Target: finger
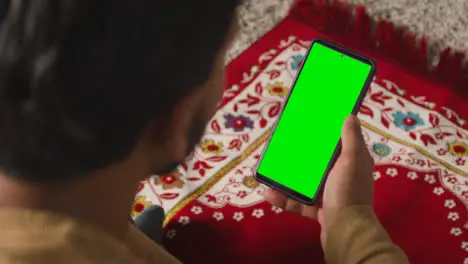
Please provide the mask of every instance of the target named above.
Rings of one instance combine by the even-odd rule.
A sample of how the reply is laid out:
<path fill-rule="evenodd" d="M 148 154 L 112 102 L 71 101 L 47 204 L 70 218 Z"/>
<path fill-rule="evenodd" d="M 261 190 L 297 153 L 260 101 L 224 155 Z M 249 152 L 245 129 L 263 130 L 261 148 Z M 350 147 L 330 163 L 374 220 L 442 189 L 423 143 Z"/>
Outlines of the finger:
<path fill-rule="evenodd" d="M 359 120 L 355 115 L 351 115 L 346 118 L 343 126 L 342 137 L 342 153 L 346 153 L 355 154 L 361 150 L 365 144 L 363 137 Z"/>
<path fill-rule="evenodd" d="M 284 209 L 286 206 L 286 205 L 288 198 L 284 195 L 279 192 L 268 187 L 265 187 L 265 189 L 263 193 L 264 198 L 271 204 Z"/>
<path fill-rule="evenodd" d="M 320 225 L 323 226 L 324 224 L 324 219 L 323 210 L 321 209 L 319 209 L 317 215 L 317 219 Z"/>
<path fill-rule="evenodd" d="M 285 209 L 288 211 L 299 214 L 301 214 L 302 205 L 298 202 L 294 200 L 290 199 L 288 199 L 286 205 Z"/>
<path fill-rule="evenodd" d="M 316 220 L 318 219 L 318 214 L 319 208 L 316 206 L 309 206 L 303 205 L 302 207 L 301 214 L 305 217 Z"/>

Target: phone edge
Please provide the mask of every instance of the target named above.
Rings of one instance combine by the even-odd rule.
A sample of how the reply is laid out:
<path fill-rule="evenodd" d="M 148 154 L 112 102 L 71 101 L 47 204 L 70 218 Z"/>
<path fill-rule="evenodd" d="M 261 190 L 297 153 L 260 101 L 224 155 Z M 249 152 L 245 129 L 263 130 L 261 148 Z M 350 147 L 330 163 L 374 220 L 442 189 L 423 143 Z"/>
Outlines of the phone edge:
<path fill-rule="evenodd" d="M 293 199 L 301 203 L 308 205 L 314 205 L 321 197 L 324 190 L 324 186 L 330 172 L 341 153 L 341 139 L 339 140 L 331 157 L 330 161 L 318 186 L 314 198 L 309 198 L 302 194 L 297 192 L 292 189 L 277 182 L 258 173 L 258 169 L 270 142 L 287 104 L 305 64 L 304 62 L 295 77 L 281 110 L 271 130 L 271 132 L 266 141 L 266 144 L 263 148 L 259 158 L 254 168 L 255 179 L 261 183 L 284 194 Z M 349 49 L 322 38 L 314 38 L 311 42 L 306 53 L 305 59 L 307 59 L 314 44 L 318 43 L 349 56 L 353 58 L 368 64 L 371 66 L 371 70 L 365 82 L 357 100 L 350 114 L 353 115 L 357 115 L 377 70 L 377 64 L 372 58 L 365 56 Z"/>

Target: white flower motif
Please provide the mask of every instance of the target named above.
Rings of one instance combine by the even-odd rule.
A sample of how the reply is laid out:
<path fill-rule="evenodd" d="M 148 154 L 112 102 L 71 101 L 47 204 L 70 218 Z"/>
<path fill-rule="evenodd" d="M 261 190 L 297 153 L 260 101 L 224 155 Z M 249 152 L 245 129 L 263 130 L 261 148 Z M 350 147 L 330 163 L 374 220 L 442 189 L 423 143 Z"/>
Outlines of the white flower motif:
<path fill-rule="evenodd" d="M 441 187 L 436 187 L 433 189 L 433 193 L 440 196 L 440 195 L 444 193 L 444 189 Z"/>
<path fill-rule="evenodd" d="M 466 250 L 464 251 L 468 251 L 468 242 L 467 241 L 463 241 L 461 245 L 461 248 L 464 249 Z"/>
<path fill-rule="evenodd" d="M 272 206 L 271 210 L 277 214 L 278 214 L 284 211 L 283 210 L 283 209 L 279 207 L 275 206 Z"/>
<path fill-rule="evenodd" d="M 456 212 L 450 212 L 448 215 L 448 219 L 453 220 L 451 221 L 455 221 L 459 219 L 459 214 Z"/>
<path fill-rule="evenodd" d="M 450 200 L 446 200 L 444 205 L 446 205 L 444 206 L 450 209 L 454 208 L 456 205 L 455 201 L 451 199 Z"/>
<path fill-rule="evenodd" d="M 434 176 L 430 174 L 426 174 L 424 180 L 430 184 L 434 184 L 436 181 Z"/>
<path fill-rule="evenodd" d="M 244 217 L 243 213 L 241 212 L 235 212 L 233 216 L 233 219 L 237 221 L 238 222 L 240 222 Z"/>
<path fill-rule="evenodd" d="M 374 172 L 373 175 L 374 180 L 377 180 L 381 178 L 381 176 L 380 172 Z"/>
<path fill-rule="evenodd" d="M 435 103 L 431 102 L 427 102 L 426 105 L 428 108 L 432 109 L 437 105 Z"/>
<path fill-rule="evenodd" d="M 224 219 L 224 216 L 222 212 L 216 212 L 213 214 L 213 218 L 214 218 L 218 221 L 220 221 Z"/>
<path fill-rule="evenodd" d="M 397 176 L 398 172 L 396 168 L 389 168 L 386 170 L 386 174 L 389 176 L 393 177 Z"/>
<path fill-rule="evenodd" d="M 457 227 L 458 228 L 452 228 L 450 233 L 455 236 L 458 236 L 462 234 L 462 230 L 461 229 Z"/>
<path fill-rule="evenodd" d="M 407 175 L 408 178 L 412 180 L 416 180 L 418 177 L 417 173 L 415 172 L 408 172 Z"/>
<path fill-rule="evenodd" d="M 257 218 L 262 218 L 260 217 L 264 216 L 264 211 L 261 209 L 256 209 L 252 212 L 252 216 L 256 217 Z"/>
<path fill-rule="evenodd" d="M 177 234 L 175 229 L 172 229 L 167 231 L 166 236 L 168 239 L 173 239 L 176 235 Z"/>
<path fill-rule="evenodd" d="M 190 218 L 187 216 L 182 216 L 180 217 L 178 222 L 183 225 L 184 225 L 184 226 L 189 224 L 190 222 Z"/>
<path fill-rule="evenodd" d="M 197 215 L 201 214 L 203 211 L 201 207 L 199 206 L 194 206 L 191 208 L 191 212 Z"/>
<path fill-rule="evenodd" d="M 465 258 L 464 262 L 462 263 L 464 264 L 468 264 L 468 258 Z"/>

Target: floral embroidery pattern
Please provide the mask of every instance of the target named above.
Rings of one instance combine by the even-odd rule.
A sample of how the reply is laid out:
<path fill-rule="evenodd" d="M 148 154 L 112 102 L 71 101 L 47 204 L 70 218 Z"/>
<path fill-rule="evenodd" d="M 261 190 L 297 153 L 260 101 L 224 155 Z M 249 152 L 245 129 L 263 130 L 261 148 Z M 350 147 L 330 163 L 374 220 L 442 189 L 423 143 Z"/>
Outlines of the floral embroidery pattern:
<path fill-rule="evenodd" d="M 448 151 L 445 149 L 441 148 L 437 150 L 437 154 L 441 156 L 446 155 Z"/>
<path fill-rule="evenodd" d="M 386 170 L 386 174 L 392 177 L 394 177 L 398 175 L 398 170 L 395 168 L 389 168 Z"/>
<path fill-rule="evenodd" d="M 416 172 L 408 172 L 407 175 L 407 177 L 413 180 L 415 180 L 419 177 L 418 176 Z"/>
<path fill-rule="evenodd" d="M 276 82 L 272 84 L 268 84 L 267 89 L 270 95 L 275 96 L 286 97 L 288 93 L 289 87 L 284 85 L 283 82 Z"/>
<path fill-rule="evenodd" d="M 182 225 L 184 225 L 184 226 L 189 224 L 190 222 L 190 218 L 187 216 L 182 216 L 180 217 L 178 222 Z"/>
<path fill-rule="evenodd" d="M 237 132 L 241 132 L 245 130 L 245 128 L 250 128 L 251 130 L 254 126 L 254 122 L 248 117 L 244 115 L 238 115 L 236 116 L 232 114 L 227 114 L 224 116 L 225 122 L 225 126 L 226 128 L 230 128 Z"/>
<path fill-rule="evenodd" d="M 166 238 L 170 239 L 174 239 L 177 234 L 177 233 L 175 229 L 170 229 L 172 230 L 168 230 L 166 234 Z"/>
<path fill-rule="evenodd" d="M 466 164 L 466 160 L 462 158 L 457 158 L 456 162 L 455 163 L 459 166 L 464 166 Z"/>
<path fill-rule="evenodd" d="M 137 196 L 134 201 L 131 212 L 131 216 L 134 217 L 138 216 L 141 213 L 149 206 L 153 204 L 149 201 L 148 202 L 144 196 Z"/>
<path fill-rule="evenodd" d="M 254 178 L 256 177 L 250 176 L 245 176 L 243 180 L 243 184 L 247 187 L 252 189 L 257 187 L 259 185 L 258 181 Z"/>
<path fill-rule="evenodd" d="M 440 187 L 436 187 L 433 189 L 433 193 L 440 196 L 441 195 L 444 193 L 444 189 Z"/>
<path fill-rule="evenodd" d="M 373 143 L 372 149 L 374 153 L 381 157 L 385 157 L 391 154 L 392 149 L 387 145 L 383 143 L 375 143 L 374 145 Z"/>
<path fill-rule="evenodd" d="M 254 211 L 253 209 L 252 216 L 256 218 L 260 218 L 264 216 L 264 211 L 261 209 L 255 209 Z"/>
<path fill-rule="evenodd" d="M 304 56 L 300 55 L 294 55 L 296 56 L 292 56 L 291 68 L 296 71 L 300 69 L 302 65 L 304 60 Z"/>
<path fill-rule="evenodd" d="M 405 131 L 409 131 L 414 129 L 418 126 L 420 126 L 424 125 L 424 120 L 417 113 L 409 112 L 406 115 L 402 112 L 398 111 L 392 115 L 394 119 L 394 123 L 396 126 L 401 128 L 405 130 Z"/>
<path fill-rule="evenodd" d="M 457 221 L 459 218 L 459 214 L 456 212 L 450 212 L 448 215 L 448 219 L 450 219 L 452 221 Z"/>
<path fill-rule="evenodd" d="M 377 180 L 381 178 L 381 176 L 380 172 L 376 171 L 378 172 L 374 172 L 373 175 L 374 180 Z"/>
<path fill-rule="evenodd" d="M 453 209 L 456 205 L 455 201 L 451 199 L 447 200 L 446 200 L 444 204 L 444 206 L 450 209 Z"/>
<path fill-rule="evenodd" d="M 193 206 L 191 210 L 191 212 L 197 215 L 201 214 L 203 211 L 203 209 L 199 206 Z"/>
<path fill-rule="evenodd" d="M 283 209 L 279 207 L 275 206 L 272 206 L 271 210 L 277 214 L 278 214 L 284 211 L 283 210 Z"/>
<path fill-rule="evenodd" d="M 177 170 L 173 172 L 173 173 L 156 178 L 155 183 L 157 185 L 161 185 L 164 190 L 167 190 L 177 188 L 182 188 L 185 182 L 181 180 L 181 178 L 182 174 Z"/>
<path fill-rule="evenodd" d="M 223 148 L 224 146 L 222 142 L 215 142 L 212 140 L 205 140 L 200 143 L 200 147 L 201 149 L 204 153 L 219 154 L 223 153 Z"/>
<path fill-rule="evenodd" d="M 455 142 L 448 143 L 448 151 L 454 156 L 462 157 L 463 156 L 468 156 L 468 146 L 466 143 L 459 141 L 453 141 Z"/>
<path fill-rule="evenodd" d="M 235 212 L 233 216 L 233 219 L 238 222 L 240 222 L 244 217 L 243 213 L 241 212 Z"/>
<path fill-rule="evenodd" d="M 217 220 L 218 221 L 220 221 L 224 219 L 224 216 L 222 212 L 216 212 L 213 214 L 213 218 Z"/>

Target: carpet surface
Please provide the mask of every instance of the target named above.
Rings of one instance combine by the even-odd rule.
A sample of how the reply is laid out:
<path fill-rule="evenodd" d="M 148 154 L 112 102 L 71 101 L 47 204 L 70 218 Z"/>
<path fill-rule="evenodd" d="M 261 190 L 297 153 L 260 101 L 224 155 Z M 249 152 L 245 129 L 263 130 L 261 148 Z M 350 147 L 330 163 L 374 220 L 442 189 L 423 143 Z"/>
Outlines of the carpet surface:
<path fill-rule="evenodd" d="M 352 9 L 345 5 L 331 5 L 319 0 L 299 0 L 286 19 L 227 66 L 228 84 L 221 106 L 207 128 L 204 138 L 191 157 L 175 173 L 151 178 L 141 184 L 133 209 L 134 217 L 149 204 L 161 204 L 167 212 L 164 241 L 165 247 L 185 263 L 324 263 L 319 241 L 319 227 L 316 223 L 267 204 L 262 197 L 263 188 L 254 180 L 252 168 L 256 162 L 310 42 L 313 38 L 323 37 L 353 48 L 376 59 L 378 63 L 378 72 L 359 114 L 364 130 L 364 135 L 370 151 L 376 161 L 374 176 L 376 189 L 375 206 L 378 217 L 395 242 L 403 248 L 412 263 L 468 263 L 468 129 L 467 116 L 468 102 L 467 83 L 459 54 L 441 53 L 439 66 L 429 72 L 427 57 L 427 41 L 416 41 L 416 36 L 402 31 L 387 22 L 375 23 L 375 34 L 370 34 L 373 23 L 363 8 Z M 321 150 L 310 150 L 311 162 Z M 317 124 L 317 129 L 326 130 L 326 124 Z M 325 98 L 332 106 L 334 98 Z"/>
<path fill-rule="evenodd" d="M 395 25 L 407 27 L 420 37 L 426 35 L 430 40 L 429 46 L 431 58 L 436 61 L 438 52 L 449 46 L 460 51 L 468 51 L 468 15 L 468 1 L 462 0 L 450 0 L 446 1 L 434 0 L 393 0 L 389 1 L 377 0 L 344 0 L 354 4 L 361 4 L 365 6 L 372 17 L 379 20 L 384 19 L 391 21 Z M 233 59 L 247 48 L 261 36 L 268 31 L 284 18 L 294 0 L 243 0 L 244 4 L 240 8 L 240 31 L 238 36 L 228 55 L 229 60 Z"/>

